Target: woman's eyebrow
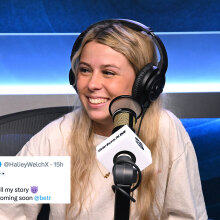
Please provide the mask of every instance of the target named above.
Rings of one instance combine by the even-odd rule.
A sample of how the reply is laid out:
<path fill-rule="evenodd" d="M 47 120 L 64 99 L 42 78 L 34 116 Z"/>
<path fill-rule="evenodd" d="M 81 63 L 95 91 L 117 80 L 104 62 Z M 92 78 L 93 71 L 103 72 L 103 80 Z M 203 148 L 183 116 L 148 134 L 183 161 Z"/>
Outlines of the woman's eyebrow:
<path fill-rule="evenodd" d="M 116 68 L 120 70 L 120 67 L 117 66 L 113 64 L 104 64 L 106 65 L 101 65 L 102 68 L 106 68 L 111 67 Z"/>
<path fill-rule="evenodd" d="M 101 68 L 106 68 L 110 67 L 119 69 L 120 71 L 120 67 L 117 66 L 113 64 L 105 64 L 101 65 Z M 79 65 L 85 65 L 91 68 L 91 65 L 83 61 L 81 61 L 80 60 Z"/>
<path fill-rule="evenodd" d="M 85 62 L 81 61 L 80 60 L 79 65 L 85 65 L 89 67 L 91 67 L 91 65 Z"/>

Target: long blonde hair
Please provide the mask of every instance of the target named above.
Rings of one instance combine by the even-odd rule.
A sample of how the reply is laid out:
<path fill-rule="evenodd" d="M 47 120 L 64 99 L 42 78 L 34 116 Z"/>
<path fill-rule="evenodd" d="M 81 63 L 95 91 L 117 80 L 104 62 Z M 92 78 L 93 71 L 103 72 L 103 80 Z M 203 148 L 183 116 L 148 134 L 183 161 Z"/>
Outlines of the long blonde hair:
<path fill-rule="evenodd" d="M 77 79 L 77 69 L 83 47 L 89 42 L 94 41 L 108 46 L 118 52 L 122 53 L 128 60 L 137 74 L 146 64 L 151 62 L 155 64 L 157 63 L 157 59 L 155 47 L 150 37 L 143 33 L 137 32 L 129 28 L 117 23 L 113 24 L 104 24 L 98 25 L 88 31 L 84 38 L 80 47 L 72 59 L 72 69 Z M 94 139 L 93 124 L 83 107 L 77 111 L 77 116 L 73 123 L 73 124 L 69 147 L 71 158 L 71 204 L 67 206 L 66 213 L 71 216 L 71 210 L 79 203 L 78 213 L 77 211 L 76 216 L 80 214 L 84 202 L 86 197 L 84 190 L 90 180 L 90 175 L 95 159 L 95 148 L 93 144 Z M 152 164 L 142 172 L 142 181 L 137 191 L 137 210 L 139 215 L 139 219 L 143 220 L 147 220 L 156 215 L 154 212 L 156 206 L 159 208 L 155 199 L 157 182 L 157 167 L 160 156 L 160 152 L 158 144 L 160 102 L 159 99 L 152 103 L 147 111 L 143 120 L 139 136 L 151 151 L 153 160 Z"/>

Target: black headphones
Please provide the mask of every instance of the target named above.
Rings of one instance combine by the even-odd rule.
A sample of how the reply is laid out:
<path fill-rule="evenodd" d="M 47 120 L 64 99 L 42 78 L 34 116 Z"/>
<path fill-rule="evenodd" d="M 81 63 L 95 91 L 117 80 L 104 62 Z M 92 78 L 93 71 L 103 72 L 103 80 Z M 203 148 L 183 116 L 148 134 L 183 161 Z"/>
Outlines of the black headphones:
<path fill-rule="evenodd" d="M 162 92 L 165 84 L 165 76 L 168 65 L 168 59 L 166 50 L 162 42 L 159 37 L 154 34 L 150 28 L 138 22 L 130 20 L 124 19 L 114 19 L 110 20 L 104 20 L 89 26 L 86 30 L 82 32 L 76 40 L 73 46 L 71 56 L 71 62 L 73 57 L 78 50 L 81 44 L 84 37 L 87 33 L 90 30 L 94 27 L 101 24 L 115 24 L 119 23 L 136 31 L 140 32 L 144 32 L 151 37 L 157 48 L 159 52 L 160 58 L 158 65 L 154 65 L 153 63 L 149 63 L 145 65 L 142 69 L 137 75 L 132 90 L 132 94 L 133 98 L 146 108 L 154 101 L 157 99 Z M 76 81 L 75 76 L 71 68 L 69 74 L 69 80 L 70 84 L 74 86 L 75 90 L 77 91 L 76 85 Z"/>

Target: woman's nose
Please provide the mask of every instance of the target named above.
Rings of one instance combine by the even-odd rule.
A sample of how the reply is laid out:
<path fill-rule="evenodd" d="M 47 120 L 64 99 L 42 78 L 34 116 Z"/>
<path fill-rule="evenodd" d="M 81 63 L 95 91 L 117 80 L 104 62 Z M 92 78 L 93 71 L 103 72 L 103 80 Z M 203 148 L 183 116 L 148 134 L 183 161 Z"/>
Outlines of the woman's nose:
<path fill-rule="evenodd" d="M 98 72 L 93 72 L 91 75 L 90 79 L 88 83 L 88 87 L 91 91 L 96 90 L 98 90 L 102 88 L 102 75 Z"/>

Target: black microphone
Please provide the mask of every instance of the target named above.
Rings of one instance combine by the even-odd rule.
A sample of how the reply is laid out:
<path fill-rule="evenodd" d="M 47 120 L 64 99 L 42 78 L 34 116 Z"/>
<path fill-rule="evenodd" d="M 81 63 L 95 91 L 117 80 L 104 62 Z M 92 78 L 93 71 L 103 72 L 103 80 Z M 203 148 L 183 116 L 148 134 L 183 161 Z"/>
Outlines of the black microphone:
<path fill-rule="evenodd" d="M 119 96 L 112 100 L 109 106 L 109 111 L 113 118 L 113 127 L 112 135 L 106 139 L 96 147 L 96 154 L 97 158 L 106 169 L 111 173 L 116 159 L 120 156 L 129 156 L 134 163 L 142 170 L 148 166 L 152 163 L 151 152 L 147 147 L 135 133 L 134 128 L 138 118 L 142 115 L 142 108 L 140 105 L 132 96 L 123 95 Z"/>
<path fill-rule="evenodd" d="M 141 171 L 146 167 L 152 163 L 151 152 L 145 145 L 137 136 L 134 128 L 138 118 L 140 117 L 142 112 L 142 108 L 136 100 L 131 96 L 119 96 L 112 100 L 109 106 L 109 112 L 113 119 L 113 127 L 112 135 L 96 147 L 96 152 L 97 158 L 101 163 L 109 172 L 113 174 L 114 184 L 112 188 L 115 194 L 115 209 L 114 218 L 115 220 L 122 219 L 129 219 L 130 201 L 135 202 L 135 199 L 129 194 L 132 192 L 140 185 L 141 181 Z M 131 189 L 131 186 L 136 182 L 135 186 Z"/>

